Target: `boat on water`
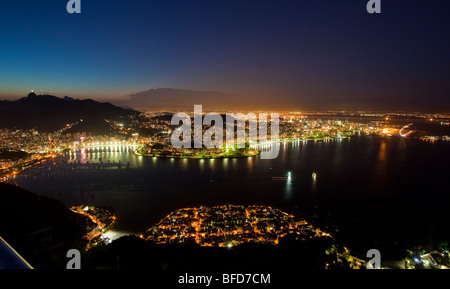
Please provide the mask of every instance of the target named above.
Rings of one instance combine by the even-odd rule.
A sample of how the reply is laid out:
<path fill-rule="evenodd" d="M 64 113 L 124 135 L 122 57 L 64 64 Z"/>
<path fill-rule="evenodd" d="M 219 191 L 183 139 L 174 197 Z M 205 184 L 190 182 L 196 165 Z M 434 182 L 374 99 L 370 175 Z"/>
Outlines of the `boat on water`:
<path fill-rule="evenodd" d="M 291 174 L 291 172 L 288 172 L 288 175 L 285 177 L 272 177 L 272 180 L 285 180 L 290 181 L 292 179 Z"/>

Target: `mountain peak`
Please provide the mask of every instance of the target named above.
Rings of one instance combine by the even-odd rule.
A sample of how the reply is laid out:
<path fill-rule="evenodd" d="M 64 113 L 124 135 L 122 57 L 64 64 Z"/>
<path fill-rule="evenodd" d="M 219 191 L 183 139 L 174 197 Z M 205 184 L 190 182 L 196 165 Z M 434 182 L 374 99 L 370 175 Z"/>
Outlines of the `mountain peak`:
<path fill-rule="evenodd" d="M 18 129 L 25 128 L 35 128 L 41 131 L 55 131 L 63 127 L 68 123 L 74 123 L 81 119 L 85 120 L 82 125 L 78 124 L 74 130 L 96 132 L 104 134 L 110 132 L 110 126 L 104 119 L 120 120 L 122 121 L 132 115 L 136 114 L 136 111 L 123 109 L 115 106 L 110 103 L 102 103 L 91 99 L 85 100 L 74 99 L 66 96 L 62 98 L 51 95 L 38 95 L 32 92 L 27 96 L 15 101 L 0 102 L 0 128 L 14 128 Z"/>
<path fill-rule="evenodd" d="M 36 93 L 32 92 L 28 94 L 26 98 L 23 98 L 24 100 L 29 101 L 36 101 L 49 100 L 53 101 L 58 100 L 62 100 L 61 98 L 51 95 L 41 94 L 37 95 Z"/>
<path fill-rule="evenodd" d="M 37 97 L 37 96 L 34 92 L 30 92 L 27 97 L 28 98 L 33 99 Z"/>

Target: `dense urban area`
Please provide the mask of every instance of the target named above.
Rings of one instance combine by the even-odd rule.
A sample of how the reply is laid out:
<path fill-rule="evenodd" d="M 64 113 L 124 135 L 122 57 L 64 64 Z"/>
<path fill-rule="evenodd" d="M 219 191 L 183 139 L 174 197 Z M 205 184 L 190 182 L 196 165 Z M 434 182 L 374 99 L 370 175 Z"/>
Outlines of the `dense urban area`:
<path fill-rule="evenodd" d="M 5 180 L 16 175 L 22 171 L 35 165 L 51 160 L 65 150 L 73 150 L 84 149 L 90 151 L 133 149 L 137 155 L 148 156 L 215 158 L 253 156 L 259 155 L 258 146 L 241 148 L 234 146 L 226 146 L 208 149 L 173 148 L 171 144 L 171 134 L 178 126 L 170 124 L 172 113 L 144 113 L 138 118 L 131 119 L 126 123 L 119 123 L 115 121 L 107 121 L 113 133 L 103 134 L 93 134 L 89 132 L 71 132 L 71 129 L 84 121 L 68 124 L 56 132 L 44 132 L 33 129 L 0 129 L 0 179 Z M 280 113 L 279 130 L 279 141 L 323 141 L 346 138 L 355 135 L 375 135 L 413 137 L 429 141 L 450 140 L 449 136 L 444 135 L 436 136 L 429 135 L 424 131 L 409 130 L 409 125 L 415 121 L 422 121 L 433 122 L 442 126 L 448 126 L 450 122 L 450 115 L 437 114 L 381 113 L 319 112 L 321 113 Z M 245 128 L 248 136 L 248 122 Z M 209 128 L 202 126 L 203 132 Z"/>
<path fill-rule="evenodd" d="M 159 244 L 172 243 L 194 243 L 204 246 L 210 246 L 229 247 L 248 242 L 261 242 L 265 243 L 278 244 L 281 238 L 289 234 L 295 234 L 301 236 L 301 238 L 324 237 L 329 235 L 312 226 L 303 220 L 296 220 L 294 216 L 273 208 L 266 206 L 247 206 L 224 205 L 215 207 L 184 208 L 170 214 L 146 232 L 144 238 L 155 242 Z"/>
<path fill-rule="evenodd" d="M 112 132 L 103 134 L 93 134 L 89 132 L 71 132 L 73 128 L 84 121 L 70 123 L 56 132 L 46 132 L 33 129 L 0 129 L 0 181 L 6 181 L 16 176 L 25 170 L 45 162 L 51 162 L 63 152 L 81 150 L 94 152 L 124 150 L 132 151 L 139 156 L 164 157 L 189 157 L 204 158 L 253 157 L 259 154 L 259 148 L 248 146 L 240 149 L 233 146 L 226 146 L 210 149 L 174 149 L 171 145 L 171 134 L 178 126 L 171 124 L 171 112 L 145 112 L 137 118 L 132 118 L 122 123 L 107 120 Z M 170 214 L 141 235 L 143 239 L 159 244 L 168 244 L 179 243 L 213 247 L 230 247 L 250 242 L 270 244 L 278 244 L 282 238 L 288 235 L 294 235 L 302 240 L 312 238 L 333 238 L 330 233 L 324 232 L 305 221 L 273 208 L 262 206 L 247 206 L 223 205 L 215 207 L 184 208 Z M 295 113 L 280 113 L 279 137 L 276 141 L 323 141 L 346 138 L 356 135 L 376 135 L 388 137 L 407 137 L 421 139 L 425 141 L 449 141 L 449 137 L 445 135 L 430 136 L 426 131 L 410 129 L 410 125 L 417 121 L 432 123 L 447 127 L 450 123 L 450 115 L 440 114 L 381 113 L 359 112 L 335 112 Z M 111 228 L 116 218 L 111 209 L 106 209 L 83 206 L 72 206 L 71 211 L 90 217 L 94 225 L 87 229 L 88 249 L 96 245 L 111 242 L 103 234 Z M 419 249 L 409 251 L 407 257 L 393 265 L 383 264 L 383 268 L 450 268 L 448 245 L 444 245 L 430 253 Z M 363 268 L 367 262 L 367 257 L 342 246 L 333 246 L 326 252 L 329 257 L 327 268 L 341 267 L 356 268 Z M 201 127 L 203 132 L 209 127 Z"/>

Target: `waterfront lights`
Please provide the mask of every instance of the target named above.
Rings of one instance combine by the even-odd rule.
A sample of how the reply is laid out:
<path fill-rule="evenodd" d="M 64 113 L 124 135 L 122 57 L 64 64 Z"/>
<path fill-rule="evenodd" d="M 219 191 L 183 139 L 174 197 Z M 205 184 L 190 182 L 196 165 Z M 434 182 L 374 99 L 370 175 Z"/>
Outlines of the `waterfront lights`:
<path fill-rule="evenodd" d="M 174 114 L 171 121 L 171 125 L 181 125 L 171 133 L 171 142 L 174 148 L 192 148 L 191 134 L 193 127 L 194 135 L 194 148 L 201 148 L 204 146 L 207 148 L 219 148 L 224 146 L 223 132 L 224 130 L 224 122 L 222 116 L 217 113 L 208 113 L 203 118 L 202 105 L 194 105 L 194 123 L 192 128 L 191 123 L 191 117 L 186 113 L 178 113 Z M 227 113 L 225 125 L 226 129 L 226 146 L 233 146 L 236 144 L 238 148 L 245 148 L 246 132 L 246 121 L 249 125 L 248 140 L 259 139 L 258 143 L 261 143 L 267 139 L 268 129 L 267 113 L 260 113 L 258 119 L 254 113 L 249 113 L 245 115 L 241 113 L 235 114 Z M 279 113 L 272 113 L 270 122 L 271 140 L 278 139 L 279 133 Z M 261 159 L 273 159 L 278 156 L 279 146 L 278 143 L 268 151 L 261 152 Z M 237 125 L 237 140 L 235 140 L 235 122 Z M 203 134 L 203 125 L 210 126 Z"/>

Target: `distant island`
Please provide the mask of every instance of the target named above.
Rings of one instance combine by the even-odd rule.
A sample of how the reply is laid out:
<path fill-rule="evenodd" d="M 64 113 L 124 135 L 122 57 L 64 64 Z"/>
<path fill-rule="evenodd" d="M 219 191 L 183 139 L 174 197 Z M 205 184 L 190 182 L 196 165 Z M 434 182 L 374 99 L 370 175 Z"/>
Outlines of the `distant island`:
<path fill-rule="evenodd" d="M 189 149 L 183 148 L 177 149 L 170 145 L 166 145 L 157 143 L 153 143 L 155 144 L 142 146 L 138 148 L 134 153 L 139 156 L 158 157 L 183 158 L 194 158 L 201 159 L 205 158 L 209 159 L 220 158 L 232 158 L 253 157 L 259 155 L 260 151 L 256 149 L 242 148 L 236 148 L 230 149 L 224 148 L 206 149 L 208 148 L 196 149 Z"/>

